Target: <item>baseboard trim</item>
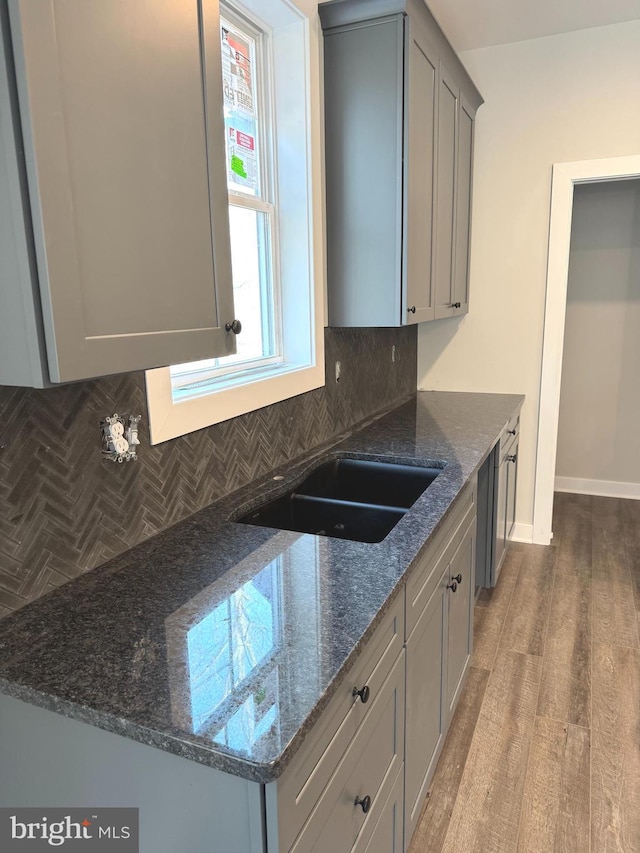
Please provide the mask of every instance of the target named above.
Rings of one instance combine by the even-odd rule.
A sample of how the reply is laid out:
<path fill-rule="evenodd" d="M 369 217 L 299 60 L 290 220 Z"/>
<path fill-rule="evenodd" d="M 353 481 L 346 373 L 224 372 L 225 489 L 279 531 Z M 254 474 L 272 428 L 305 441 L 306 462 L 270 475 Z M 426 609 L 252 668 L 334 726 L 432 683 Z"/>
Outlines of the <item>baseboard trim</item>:
<path fill-rule="evenodd" d="M 623 482 L 597 480 L 563 477 L 555 477 L 555 491 L 560 492 L 619 498 L 640 500 L 640 484 Z"/>
<path fill-rule="evenodd" d="M 533 543 L 533 525 L 531 524 L 516 523 L 513 530 L 512 541 L 529 544 Z"/>

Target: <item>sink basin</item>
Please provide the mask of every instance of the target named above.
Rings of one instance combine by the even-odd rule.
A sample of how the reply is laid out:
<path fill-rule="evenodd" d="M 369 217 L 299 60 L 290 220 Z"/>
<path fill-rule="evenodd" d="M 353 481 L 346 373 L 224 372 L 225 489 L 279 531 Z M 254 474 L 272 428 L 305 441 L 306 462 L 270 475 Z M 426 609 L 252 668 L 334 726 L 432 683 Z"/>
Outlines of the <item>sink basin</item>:
<path fill-rule="evenodd" d="M 318 467 L 295 489 L 296 494 L 301 494 L 406 509 L 410 507 L 441 472 L 442 468 L 409 466 L 402 464 L 353 459 L 337 458 Z"/>
<path fill-rule="evenodd" d="M 393 463 L 337 458 L 318 467 L 293 489 L 237 518 L 237 522 L 371 543 L 382 541 L 408 510 L 435 479 L 444 467 L 422 467 Z"/>

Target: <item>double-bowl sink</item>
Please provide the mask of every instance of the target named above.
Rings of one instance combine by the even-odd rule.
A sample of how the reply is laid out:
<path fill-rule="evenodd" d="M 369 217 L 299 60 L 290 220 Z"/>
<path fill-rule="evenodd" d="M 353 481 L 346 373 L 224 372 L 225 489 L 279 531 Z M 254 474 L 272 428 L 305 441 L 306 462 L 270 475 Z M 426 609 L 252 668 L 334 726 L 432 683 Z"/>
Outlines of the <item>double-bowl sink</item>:
<path fill-rule="evenodd" d="M 301 482 L 280 496 L 256 507 L 233 520 L 237 522 L 370 543 L 381 542 L 443 470 L 447 463 L 439 462 L 424 466 L 337 457 L 318 466 Z"/>

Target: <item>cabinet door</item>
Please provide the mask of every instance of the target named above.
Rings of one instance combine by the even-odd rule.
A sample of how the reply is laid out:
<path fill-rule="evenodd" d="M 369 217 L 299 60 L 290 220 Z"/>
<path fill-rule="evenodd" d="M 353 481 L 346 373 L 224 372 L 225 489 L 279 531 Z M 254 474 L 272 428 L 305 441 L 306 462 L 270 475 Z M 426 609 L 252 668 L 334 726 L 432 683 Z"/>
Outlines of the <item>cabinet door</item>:
<path fill-rule="evenodd" d="M 513 531 L 515 524 L 516 496 L 517 482 L 518 456 L 518 443 L 516 442 L 513 446 L 504 464 L 506 468 L 506 481 L 507 479 L 506 492 L 505 525 L 505 537 L 506 543 L 510 541 L 513 535 Z"/>
<path fill-rule="evenodd" d="M 408 64 L 408 90 L 405 96 L 405 187 L 404 214 L 406 241 L 405 252 L 403 322 L 416 323 L 434 319 L 435 313 L 432 283 L 432 267 L 434 166 L 437 80 L 437 58 L 427 39 L 424 22 L 415 15 L 407 24 L 405 43 L 405 58 Z"/>
<path fill-rule="evenodd" d="M 443 692 L 442 662 L 444 655 L 446 607 L 448 602 L 448 568 L 441 577 L 439 583 L 407 642 L 406 657 L 405 798 L 405 839 L 410 839 L 419 818 L 429 782 L 442 744 L 446 722 L 442 700 Z"/>
<path fill-rule="evenodd" d="M 438 123 L 436 201 L 435 278 L 435 319 L 452 316 L 454 230 L 455 220 L 456 171 L 458 104 L 459 95 L 457 86 L 445 69 L 441 64 L 441 69 L 438 96 Z"/>
<path fill-rule="evenodd" d="M 451 718 L 460 693 L 472 650 L 472 605 L 474 597 L 476 523 L 475 517 L 465 533 L 451 561 L 449 568 L 450 587 L 447 591 L 448 618 L 447 627 L 448 639 L 446 661 L 446 695 L 448 720 Z M 457 586 L 454 592 L 453 583 Z"/>
<path fill-rule="evenodd" d="M 223 326 L 233 318 L 233 306 L 225 179 L 218 4 L 213 0 L 99 0 L 58 0 L 47 3 L 10 0 L 11 23 L 49 368 L 53 381 L 64 381 L 194 360 L 234 351 L 235 344 Z"/>
<path fill-rule="evenodd" d="M 469 264 L 473 147 L 474 115 L 473 108 L 461 94 L 459 107 L 456 191 L 454 271 L 453 297 L 454 315 L 468 313 L 469 293 Z"/>
<path fill-rule="evenodd" d="M 402 303 L 403 234 L 402 230 L 404 165 L 403 160 L 403 107 L 405 23 L 403 15 L 394 15 L 324 32 L 327 264 L 329 326 L 398 326 L 405 319 Z M 332 4 L 321 4 L 319 8 L 329 14 Z"/>
<path fill-rule="evenodd" d="M 495 502 L 495 553 L 493 563 L 493 570 L 492 585 L 495 586 L 505 553 L 506 545 L 506 518 L 507 496 L 507 473 L 508 463 L 504 460 L 496 470 L 494 498 Z"/>
<path fill-rule="evenodd" d="M 381 813 L 371 837 L 364 847 L 360 842 L 354 846 L 352 853 L 402 853 L 403 849 L 403 773 L 401 768 L 390 793 L 382 808 Z"/>

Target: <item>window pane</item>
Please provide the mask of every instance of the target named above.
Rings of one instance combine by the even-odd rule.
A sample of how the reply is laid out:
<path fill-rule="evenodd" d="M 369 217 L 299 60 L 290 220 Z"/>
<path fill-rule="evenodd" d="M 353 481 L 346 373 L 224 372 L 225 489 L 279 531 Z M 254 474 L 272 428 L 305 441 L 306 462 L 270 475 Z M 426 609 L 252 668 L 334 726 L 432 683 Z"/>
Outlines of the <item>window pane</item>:
<path fill-rule="evenodd" d="M 281 350 L 277 343 L 273 282 L 270 259 L 269 215 L 230 204 L 229 209 L 235 312 L 242 322 L 242 331 L 236 338 L 237 351 L 235 355 L 185 364 L 171 367 L 171 374 L 174 379 L 174 399 L 178 399 L 175 392 L 178 387 L 187 391 L 192 382 L 198 382 L 198 373 L 209 374 L 211 370 L 218 370 L 250 360 L 280 356 Z"/>
<path fill-rule="evenodd" d="M 255 65 L 255 40 L 224 20 L 221 25 L 225 131 L 226 141 L 226 165 L 228 189 L 256 196 L 260 195 L 260 183 L 258 151 L 258 116 L 257 83 Z"/>
<path fill-rule="evenodd" d="M 231 205 L 229 209 L 235 313 L 242 321 L 242 332 L 237 338 L 237 354 L 219 359 L 220 365 L 230 364 L 245 360 L 275 355 L 274 312 L 271 271 L 269 267 L 269 240 L 267 214 Z"/>

